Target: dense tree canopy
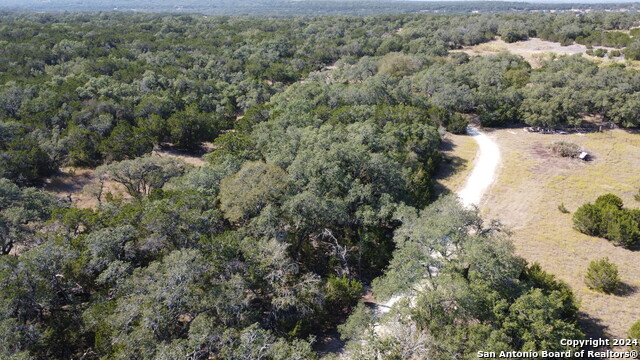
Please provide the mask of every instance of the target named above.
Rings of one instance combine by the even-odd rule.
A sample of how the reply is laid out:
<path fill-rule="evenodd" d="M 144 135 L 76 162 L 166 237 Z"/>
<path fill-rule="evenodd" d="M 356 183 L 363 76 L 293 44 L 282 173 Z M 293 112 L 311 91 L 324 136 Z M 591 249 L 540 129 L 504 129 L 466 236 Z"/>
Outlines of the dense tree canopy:
<path fill-rule="evenodd" d="M 44 221 L 48 220 L 53 211 L 61 207 L 59 201 L 53 196 L 33 188 L 20 188 L 9 180 L 0 177 L 0 255 L 8 255 L 17 244 L 23 245 L 27 242 L 33 242 L 32 235 L 42 226 Z"/>
<path fill-rule="evenodd" d="M 578 56 L 551 59 L 535 70 L 521 57 L 506 53 L 478 58 L 452 51 L 501 37 L 508 42 L 535 36 L 556 41 L 625 47 L 632 58 L 637 32 L 617 33 L 638 25 L 637 15 L 590 13 L 578 18 L 570 14 L 512 14 L 453 16 L 418 15 L 357 17 L 250 18 L 109 13 L 89 14 L 1 14 L 0 28 L 0 359 L 314 359 L 314 338 L 350 317 L 341 329 L 354 358 L 396 357 L 471 358 L 481 343 L 497 350 L 561 350 L 558 338 L 580 338 L 575 300 L 567 286 L 516 256 L 500 225 L 484 223 L 475 211 L 462 209 L 453 197 L 436 199 L 433 177 L 442 157 L 438 150 L 444 131 L 464 133 L 471 115 L 477 114 L 483 127 L 523 122 L 542 127 L 578 126 L 587 113 L 629 128 L 640 125 L 639 73 L 621 65 L 599 66 Z M 96 168 L 87 189 L 100 200 L 94 208 L 69 207 L 36 187 L 61 166 Z M 610 232 L 613 240 L 627 245 L 629 224 L 637 224 L 637 212 L 627 212 L 610 197 L 578 211 L 581 230 Z M 378 297 L 409 293 L 416 301 L 385 319 L 377 319 L 358 300 L 369 283 Z M 160 156 L 152 150 L 159 145 L 198 154 L 207 142 L 204 166 L 192 167 L 172 156 Z M 371 329 L 381 320 L 393 335 L 381 336 Z M 106 188 L 119 183 L 127 194 L 108 194 Z"/>

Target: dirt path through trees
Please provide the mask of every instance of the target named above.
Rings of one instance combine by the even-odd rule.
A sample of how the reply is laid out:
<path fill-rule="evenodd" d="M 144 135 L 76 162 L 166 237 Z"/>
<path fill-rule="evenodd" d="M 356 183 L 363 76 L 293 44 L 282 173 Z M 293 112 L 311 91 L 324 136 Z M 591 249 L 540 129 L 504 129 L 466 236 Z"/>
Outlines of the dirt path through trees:
<path fill-rule="evenodd" d="M 468 135 L 472 136 L 479 146 L 478 154 L 474 163 L 472 172 L 467 179 L 465 185 L 457 194 L 464 206 L 468 207 L 473 205 L 478 206 L 483 196 L 495 180 L 496 173 L 501 157 L 499 148 L 496 142 L 484 133 L 473 127 L 469 126 L 467 130 Z"/>
<path fill-rule="evenodd" d="M 486 134 L 471 126 L 467 126 L 467 134 L 473 137 L 479 147 L 477 155 L 473 165 L 473 169 L 464 186 L 457 194 L 460 200 L 465 207 L 474 206 L 478 206 L 483 196 L 495 180 L 498 167 L 501 157 L 500 150 L 497 143 Z M 384 302 L 376 304 L 376 311 L 382 314 L 387 313 L 395 303 L 401 299 L 404 295 L 397 295 Z M 375 331 L 380 331 L 379 326 Z"/>

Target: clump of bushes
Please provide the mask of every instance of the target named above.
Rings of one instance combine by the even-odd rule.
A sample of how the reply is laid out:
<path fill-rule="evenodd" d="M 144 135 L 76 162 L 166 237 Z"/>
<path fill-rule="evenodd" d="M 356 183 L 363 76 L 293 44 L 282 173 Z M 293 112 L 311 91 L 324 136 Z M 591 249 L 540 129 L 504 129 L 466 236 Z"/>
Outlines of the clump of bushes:
<path fill-rule="evenodd" d="M 602 237 L 611 241 L 616 245 L 628 248 L 636 244 L 640 241 L 640 210 L 636 209 L 632 210 L 624 209 L 622 199 L 613 194 L 606 194 L 597 198 L 594 204 L 588 203 L 581 206 L 574 214 L 573 221 L 575 229 L 588 235 Z"/>
<path fill-rule="evenodd" d="M 455 134 L 465 134 L 467 127 L 469 123 L 467 119 L 462 115 L 458 113 L 454 113 L 449 117 L 448 121 L 445 126 L 448 131 Z"/>
<path fill-rule="evenodd" d="M 640 320 L 639 320 L 633 324 L 628 333 L 628 338 L 631 339 L 640 339 Z M 636 350 L 640 347 L 636 345 L 635 344 L 632 348 L 632 349 Z"/>
<path fill-rule="evenodd" d="M 601 57 L 601 58 L 605 56 L 608 52 L 608 50 L 600 48 L 596 49 L 590 49 L 586 50 L 586 54 L 592 56 Z"/>
<path fill-rule="evenodd" d="M 437 106 L 433 106 L 428 111 L 428 115 L 431 121 L 438 126 L 442 126 L 448 131 L 454 134 L 465 134 L 467 127 L 469 123 L 468 119 L 461 114 L 455 112 L 451 112 L 443 108 Z"/>
<path fill-rule="evenodd" d="M 585 284 L 591 289 L 605 293 L 610 293 L 614 292 L 619 288 L 620 284 L 617 266 L 607 258 L 603 258 L 601 259 L 592 261 L 589 266 L 585 278 Z"/>
<path fill-rule="evenodd" d="M 570 212 L 566 207 L 564 203 L 561 203 L 558 207 L 558 209 L 561 213 L 566 214 L 570 213 Z"/>
<path fill-rule="evenodd" d="M 549 149 L 555 154 L 562 157 L 566 157 L 575 158 L 579 156 L 582 151 L 582 149 L 578 144 L 563 141 L 553 142 L 550 146 L 549 144 Z"/>
<path fill-rule="evenodd" d="M 333 314 L 345 313 L 350 311 L 352 307 L 356 305 L 361 296 L 363 291 L 363 287 L 361 283 L 355 279 L 350 279 L 343 275 L 342 277 L 337 277 L 333 276 L 329 278 L 325 286 L 326 292 L 326 308 Z"/>
<path fill-rule="evenodd" d="M 605 56 L 608 52 L 608 50 L 607 49 L 599 48 L 594 51 L 594 55 L 597 57 L 601 57 L 601 58 Z"/>

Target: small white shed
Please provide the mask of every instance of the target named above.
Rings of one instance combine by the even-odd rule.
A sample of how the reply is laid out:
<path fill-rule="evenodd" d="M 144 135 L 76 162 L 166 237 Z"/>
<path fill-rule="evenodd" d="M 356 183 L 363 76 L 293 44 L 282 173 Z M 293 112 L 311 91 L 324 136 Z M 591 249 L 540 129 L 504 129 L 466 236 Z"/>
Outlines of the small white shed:
<path fill-rule="evenodd" d="M 587 161 L 589 160 L 589 155 L 588 153 L 583 151 L 583 152 L 580 153 L 578 157 L 582 160 Z"/>

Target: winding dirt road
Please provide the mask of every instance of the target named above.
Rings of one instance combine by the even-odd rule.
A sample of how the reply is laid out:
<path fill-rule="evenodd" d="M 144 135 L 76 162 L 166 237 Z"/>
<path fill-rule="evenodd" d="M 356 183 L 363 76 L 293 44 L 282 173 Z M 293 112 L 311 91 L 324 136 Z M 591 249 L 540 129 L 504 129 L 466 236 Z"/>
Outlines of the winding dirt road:
<path fill-rule="evenodd" d="M 458 197 L 463 205 L 468 208 L 474 206 L 478 206 L 483 196 L 495 180 L 498 167 L 500 163 L 501 156 L 499 148 L 497 143 L 487 135 L 474 127 L 468 125 L 467 130 L 467 134 L 473 137 L 479 146 L 478 153 L 474 162 L 473 168 L 463 188 L 457 192 Z M 377 304 L 377 311 L 382 314 L 387 313 L 397 301 L 398 302 L 404 295 L 396 295 L 385 302 Z"/>
<path fill-rule="evenodd" d="M 457 194 L 461 202 L 465 207 L 478 206 L 483 196 L 495 180 L 498 167 L 501 157 L 499 148 L 496 142 L 484 133 L 469 125 L 467 128 L 467 134 L 473 137 L 479 147 L 478 154 L 474 163 L 473 169 L 464 186 Z"/>

